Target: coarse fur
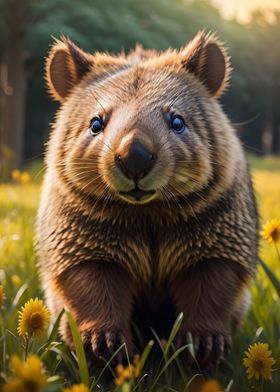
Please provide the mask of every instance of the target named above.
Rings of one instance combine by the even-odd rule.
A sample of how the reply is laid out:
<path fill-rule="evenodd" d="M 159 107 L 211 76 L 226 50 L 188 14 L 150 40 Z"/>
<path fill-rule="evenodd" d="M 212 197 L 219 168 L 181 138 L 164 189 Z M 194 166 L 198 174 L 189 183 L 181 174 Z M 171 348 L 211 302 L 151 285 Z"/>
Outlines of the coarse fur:
<path fill-rule="evenodd" d="M 167 337 L 174 318 L 180 311 L 185 314 L 177 340 L 178 346 L 186 342 L 187 331 L 192 333 L 201 364 L 219 362 L 230 345 L 230 325 L 237 326 L 244 315 L 248 300 L 248 284 L 255 271 L 258 247 L 258 217 L 248 168 L 242 147 L 235 132 L 217 100 L 227 86 L 231 71 L 229 56 L 223 45 L 214 35 L 200 32 L 189 44 L 179 50 L 145 51 L 139 44 L 132 53 L 115 56 L 105 53 L 86 54 L 65 37 L 55 41 L 46 62 L 46 79 L 49 90 L 53 97 L 61 102 L 48 144 L 46 159 L 47 170 L 44 181 L 37 225 L 38 249 L 42 281 L 48 305 L 54 316 L 65 306 L 73 313 L 81 332 L 89 360 L 109 356 L 122 342 L 126 342 L 129 352 L 135 352 L 137 344 L 132 332 L 132 322 L 136 322 L 143 333 L 152 327 L 163 337 Z M 157 158 L 147 175 L 139 177 L 136 182 L 121 171 L 115 157 L 128 156 L 135 141 Z M 186 124 L 186 129 L 181 135 L 171 131 L 168 121 L 171 112 L 179 114 Z M 91 134 L 91 119 L 97 116 L 104 120 L 104 128 L 96 137 Z M 61 333 L 67 344 L 73 344 L 68 325 L 64 319 Z M 138 186 L 144 196 L 138 199 L 128 195 Z"/>

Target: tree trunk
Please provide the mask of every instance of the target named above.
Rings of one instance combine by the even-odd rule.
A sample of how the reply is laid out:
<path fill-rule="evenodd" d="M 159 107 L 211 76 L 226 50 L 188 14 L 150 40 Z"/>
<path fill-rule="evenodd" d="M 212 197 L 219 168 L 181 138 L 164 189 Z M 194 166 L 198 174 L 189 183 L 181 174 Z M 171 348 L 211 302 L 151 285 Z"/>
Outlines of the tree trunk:
<path fill-rule="evenodd" d="M 271 117 L 269 111 L 267 111 L 264 122 L 264 125 L 262 135 L 262 151 L 264 154 L 265 155 L 271 155 L 272 153 L 272 133 L 273 135 L 272 128 L 272 124 Z"/>
<path fill-rule="evenodd" d="M 27 75 L 25 68 L 25 59 L 24 40 L 26 9 L 26 1 L 19 1 L 11 0 L 7 2 L 7 16 L 8 34 L 3 48 L 3 52 L 0 69 L 0 95 L 1 99 L 0 112 L 0 138 L 2 157 L 2 162 L 4 154 L 4 159 L 10 150 L 13 154 L 12 167 L 20 167 L 22 162 L 25 118 L 25 105 L 26 97 Z"/>
<path fill-rule="evenodd" d="M 275 88 L 274 92 L 273 111 L 274 118 L 273 125 L 272 142 L 273 150 L 273 154 L 278 155 L 280 155 L 280 122 L 279 105 L 279 87 L 277 86 L 278 88 Z"/>
<path fill-rule="evenodd" d="M 274 155 L 279 155 L 280 153 L 280 130 L 279 121 L 278 123 L 276 119 L 273 127 L 272 140 L 272 151 Z"/>

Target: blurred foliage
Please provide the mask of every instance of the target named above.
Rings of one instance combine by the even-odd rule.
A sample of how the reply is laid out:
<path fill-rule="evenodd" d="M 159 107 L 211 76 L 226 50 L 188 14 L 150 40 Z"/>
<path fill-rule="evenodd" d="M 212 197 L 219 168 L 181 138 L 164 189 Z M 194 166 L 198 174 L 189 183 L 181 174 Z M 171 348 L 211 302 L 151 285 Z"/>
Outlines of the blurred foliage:
<path fill-rule="evenodd" d="M 218 10 L 208 0 L 146 0 L 141 1 L 127 0 L 82 0 L 78 2 L 74 0 L 20 0 L 25 4 L 24 43 L 26 52 L 25 63 L 28 73 L 28 85 L 26 109 L 25 142 L 25 156 L 30 157 L 42 152 L 43 142 L 47 138 L 50 122 L 57 104 L 52 102 L 45 92 L 43 77 L 44 58 L 52 42 L 52 36 L 58 37 L 62 34 L 66 35 L 87 51 L 102 50 L 117 52 L 123 49 L 127 51 L 135 46 L 135 42 L 141 42 L 145 48 L 165 49 L 170 46 L 180 47 L 193 37 L 199 29 L 215 31 L 227 45 L 232 58 L 234 71 L 230 90 L 222 100 L 226 111 L 232 120 L 241 130 L 241 136 L 246 144 L 255 152 L 260 153 L 262 149 L 262 133 L 269 125 L 272 138 L 272 152 L 279 153 L 280 145 L 279 135 L 280 123 L 280 112 L 278 108 L 278 98 L 280 91 L 280 47 L 279 43 L 280 29 L 280 12 L 274 11 L 273 21 L 268 22 L 260 10 L 253 13 L 250 24 L 242 25 L 235 20 L 223 20 Z M 0 0 L 0 61 L 4 48 L 5 35 L 8 30 L 6 13 L 7 3 L 14 0 Z"/>

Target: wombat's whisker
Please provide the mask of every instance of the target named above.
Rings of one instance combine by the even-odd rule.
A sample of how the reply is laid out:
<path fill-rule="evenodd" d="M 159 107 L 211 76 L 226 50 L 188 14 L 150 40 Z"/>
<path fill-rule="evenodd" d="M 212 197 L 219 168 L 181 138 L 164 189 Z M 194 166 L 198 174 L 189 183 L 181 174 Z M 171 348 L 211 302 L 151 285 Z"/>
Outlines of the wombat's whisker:
<path fill-rule="evenodd" d="M 98 179 L 102 177 L 102 175 L 98 175 L 100 176 L 94 177 L 87 183 L 81 188 L 81 192 L 82 191 L 87 188 Z"/>
<path fill-rule="evenodd" d="M 104 140 L 103 139 L 103 143 L 114 155 L 114 152 L 111 147 L 107 144 L 106 144 Z"/>
<path fill-rule="evenodd" d="M 166 191 L 164 187 L 163 187 L 158 190 L 162 196 L 163 198 L 164 203 L 166 204 L 168 208 L 172 208 L 171 207 L 168 197 L 166 195 Z"/>
<path fill-rule="evenodd" d="M 193 208 L 190 203 L 189 203 L 185 194 L 179 191 L 170 184 L 169 187 L 174 190 L 173 194 L 171 191 L 171 193 L 176 200 L 178 204 L 179 202 L 175 195 L 174 196 L 174 192 L 178 192 L 180 196 L 182 196 L 186 202 L 188 206 L 192 212 L 193 215 L 196 219 L 196 214 Z M 179 204 L 181 208 L 182 209 L 183 209 L 181 205 Z"/>

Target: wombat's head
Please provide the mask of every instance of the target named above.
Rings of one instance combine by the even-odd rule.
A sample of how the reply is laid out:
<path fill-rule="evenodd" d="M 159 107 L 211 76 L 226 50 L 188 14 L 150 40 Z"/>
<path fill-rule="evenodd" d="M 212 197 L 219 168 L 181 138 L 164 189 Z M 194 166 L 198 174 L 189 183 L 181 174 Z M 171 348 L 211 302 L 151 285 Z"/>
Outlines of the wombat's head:
<path fill-rule="evenodd" d="M 139 46 L 128 55 L 113 56 L 105 53 L 87 54 L 66 38 L 56 41 L 49 54 L 46 65 L 46 76 L 49 90 L 55 99 L 61 102 L 62 106 L 57 118 L 50 145 L 48 158 L 69 191 L 97 198 L 139 204 L 164 201 L 175 203 L 181 198 L 199 192 L 208 187 L 218 192 L 219 187 L 230 181 L 232 153 L 230 145 L 231 130 L 217 100 L 226 87 L 230 72 L 229 60 L 223 45 L 213 36 L 201 32 L 185 47 L 179 50 L 169 50 L 161 52 L 145 51 Z"/>

